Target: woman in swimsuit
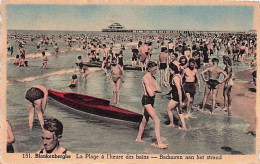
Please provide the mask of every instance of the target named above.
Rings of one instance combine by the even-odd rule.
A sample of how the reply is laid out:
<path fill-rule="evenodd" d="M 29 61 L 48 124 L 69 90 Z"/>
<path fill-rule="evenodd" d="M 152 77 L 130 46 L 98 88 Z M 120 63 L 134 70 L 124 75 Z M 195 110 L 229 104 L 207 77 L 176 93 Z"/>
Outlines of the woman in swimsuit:
<path fill-rule="evenodd" d="M 174 127 L 174 124 L 172 110 L 173 109 L 177 107 L 177 113 L 182 124 L 182 128 L 179 129 L 187 130 L 186 127 L 184 118 L 182 114 L 182 108 L 184 105 L 183 101 L 185 100 L 185 95 L 182 86 L 182 78 L 180 74 L 179 73 L 178 67 L 172 63 L 169 64 L 170 72 L 173 76 L 171 83 L 172 91 L 171 90 L 172 95 L 171 99 L 167 107 L 167 112 L 170 119 L 170 123 L 169 126 Z M 177 106 L 178 105 L 180 106 Z"/>
<path fill-rule="evenodd" d="M 123 79 L 124 72 L 122 68 L 118 63 L 117 65 L 117 59 L 115 58 L 112 59 L 111 68 L 111 79 L 112 79 L 111 83 L 113 91 L 113 99 L 115 104 L 119 104 L 120 88 L 121 81 L 122 82 L 124 82 Z"/>
<path fill-rule="evenodd" d="M 26 104 L 29 111 L 29 128 L 32 129 L 33 125 L 34 112 L 36 111 L 38 115 L 38 118 L 42 128 L 43 128 L 44 121 L 43 118 L 43 114 L 45 110 L 47 101 L 48 93 L 48 92 L 43 86 L 39 85 L 35 85 L 26 92 L 25 99 Z"/>
<path fill-rule="evenodd" d="M 223 91 L 224 103 L 223 111 L 225 111 L 230 112 L 231 106 L 231 89 L 233 85 L 232 74 L 232 69 L 231 64 L 232 66 L 231 60 L 229 56 L 225 55 L 224 57 L 223 55 L 223 62 L 225 65 L 226 66 L 224 70 L 227 74 L 228 75 L 228 79 L 225 82 Z"/>
<path fill-rule="evenodd" d="M 44 148 L 38 151 L 37 154 L 43 154 L 41 153 L 47 154 L 45 153 L 52 154 L 72 154 L 68 150 L 60 146 L 59 142 L 60 142 L 62 138 L 63 126 L 63 125 L 59 120 L 55 119 L 48 119 L 44 124 L 42 131 L 42 137 Z"/>

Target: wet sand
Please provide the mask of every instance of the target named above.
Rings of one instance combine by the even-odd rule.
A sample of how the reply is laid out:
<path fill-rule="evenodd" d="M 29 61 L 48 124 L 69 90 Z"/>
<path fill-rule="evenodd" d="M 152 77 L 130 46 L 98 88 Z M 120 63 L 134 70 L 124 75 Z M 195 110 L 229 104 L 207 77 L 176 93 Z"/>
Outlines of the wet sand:
<path fill-rule="evenodd" d="M 231 111 L 232 115 L 245 119 L 247 123 L 247 126 L 245 130 L 247 132 L 253 131 L 254 133 L 256 130 L 256 86 L 253 84 L 252 79 L 252 75 L 253 69 L 237 72 L 234 76 L 235 79 L 234 84 L 232 88 L 231 95 L 232 100 L 231 104 L 232 108 Z M 218 97 L 217 98 L 217 102 L 220 102 L 221 108 L 223 105 L 223 85 L 221 85 L 219 89 Z"/>

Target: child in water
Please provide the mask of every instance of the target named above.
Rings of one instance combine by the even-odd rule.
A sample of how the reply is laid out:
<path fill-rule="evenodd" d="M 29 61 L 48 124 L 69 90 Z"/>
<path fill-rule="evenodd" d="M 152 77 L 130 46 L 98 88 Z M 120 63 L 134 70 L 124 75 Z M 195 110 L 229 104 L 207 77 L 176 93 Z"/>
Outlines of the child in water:
<path fill-rule="evenodd" d="M 42 54 L 43 58 L 42 56 L 42 64 L 41 68 L 42 68 L 46 69 L 47 67 L 47 62 L 48 60 L 46 54 L 45 56 L 45 51 L 43 51 Z"/>
<path fill-rule="evenodd" d="M 87 66 L 85 65 L 83 65 L 82 70 L 83 68 L 84 76 L 83 77 L 85 80 L 86 82 L 86 79 L 89 73 L 89 70 Z"/>
<path fill-rule="evenodd" d="M 26 65 L 24 61 L 25 57 L 24 55 L 20 55 L 19 63 L 18 66 L 21 67 L 26 67 Z"/>
<path fill-rule="evenodd" d="M 78 75 L 74 74 L 73 73 L 71 82 L 69 86 L 71 88 L 75 88 L 77 84 L 77 76 Z"/>
<path fill-rule="evenodd" d="M 16 55 L 16 58 L 14 62 L 14 65 L 17 65 L 18 67 L 19 63 L 19 55 Z"/>
<path fill-rule="evenodd" d="M 83 61 L 81 56 L 78 56 L 77 66 L 79 66 L 79 71 L 80 73 L 83 67 Z"/>

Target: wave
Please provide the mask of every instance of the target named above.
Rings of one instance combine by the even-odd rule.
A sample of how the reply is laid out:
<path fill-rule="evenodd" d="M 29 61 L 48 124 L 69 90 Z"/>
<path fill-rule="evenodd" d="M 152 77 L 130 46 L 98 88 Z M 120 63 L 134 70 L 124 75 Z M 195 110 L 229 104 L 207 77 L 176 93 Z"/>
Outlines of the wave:
<path fill-rule="evenodd" d="M 62 70 L 54 72 L 44 74 L 37 76 L 31 77 L 27 77 L 22 79 L 18 79 L 14 81 L 21 82 L 27 82 L 32 81 L 43 78 L 55 75 L 70 74 L 68 73 L 78 72 L 78 68 L 74 68 L 72 69 L 66 70 Z M 101 68 L 89 68 L 89 71 L 92 72 L 101 70 Z"/>

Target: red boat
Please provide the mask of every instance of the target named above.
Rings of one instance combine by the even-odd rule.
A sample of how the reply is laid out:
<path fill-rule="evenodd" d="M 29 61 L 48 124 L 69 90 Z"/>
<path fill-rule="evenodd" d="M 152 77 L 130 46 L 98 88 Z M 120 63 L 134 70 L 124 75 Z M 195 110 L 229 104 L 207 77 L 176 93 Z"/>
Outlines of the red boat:
<path fill-rule="evenodd" d="M 62 92 L 60 92 L 54 91 L 50 89 L 48 90 L 49 96 L 63 104 L 84 112 L 93 114 L 106 117 L 123 120 L 134 122 L 140 122 L 142 118 L 142 115 L 125 109 L 120 108 L 110 105 L 110 101 L 108 100 L 81 94 L 76 93 Z"/>

